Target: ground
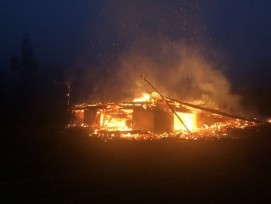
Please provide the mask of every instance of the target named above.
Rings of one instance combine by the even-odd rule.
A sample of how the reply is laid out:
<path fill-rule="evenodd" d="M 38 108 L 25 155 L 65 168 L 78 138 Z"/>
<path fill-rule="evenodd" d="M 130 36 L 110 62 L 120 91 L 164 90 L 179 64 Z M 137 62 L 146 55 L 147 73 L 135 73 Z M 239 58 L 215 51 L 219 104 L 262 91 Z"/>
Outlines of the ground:
<path fill-rule="evenodd" d="M 181 140 L 135 141 L 115 140 L 106 142 L 77 133 L 67 134 L 61 129 L 43 128 L 16 128 L 2 130 L 1 139 L 1 156 L 0 185 L 1 199 L 7 201 L 2 203 L 132 203 L 193 203 L 197 202 L 204 203 L 233 203 L 257 201 L 258 202 L 271 201 L 270 191 L 271 187 L 271 127 L 262 127 L 251 130 L 238 132 L 238 139 L 202 140 L 193 141 Z"/>

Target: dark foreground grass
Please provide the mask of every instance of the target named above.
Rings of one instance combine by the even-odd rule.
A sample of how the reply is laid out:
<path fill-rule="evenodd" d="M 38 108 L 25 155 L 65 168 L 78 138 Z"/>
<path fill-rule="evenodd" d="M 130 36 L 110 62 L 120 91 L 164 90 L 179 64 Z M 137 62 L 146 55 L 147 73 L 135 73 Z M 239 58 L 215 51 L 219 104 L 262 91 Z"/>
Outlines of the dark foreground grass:
<path fill-rule="evenodd" d="M 196 202 L 205 203 L 223 203 L 266 202 L 271 201 L 271 133 L 270 128 L 258 128 L 241 132 L 239 139 L 235 139 L 186 141 L 182 140 L 136 141 L 114 140 L 106 143 L 100 140 L 78 134 L 68 134 L 56 129 L 26 129 L 18 128 L 11 130 L 2 130 L 1 139 L 1 151 L 0 190 L 2 203 L 118 203 L 192 203 Z"/>

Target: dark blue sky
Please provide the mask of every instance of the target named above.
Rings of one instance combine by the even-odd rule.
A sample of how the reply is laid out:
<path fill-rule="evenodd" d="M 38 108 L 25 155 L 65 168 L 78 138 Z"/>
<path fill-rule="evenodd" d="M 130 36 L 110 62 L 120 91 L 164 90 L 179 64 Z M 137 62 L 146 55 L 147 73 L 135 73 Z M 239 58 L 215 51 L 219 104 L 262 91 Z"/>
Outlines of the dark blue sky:
<path fill-rule="evenodd" d="M 75 64 L 79 61 L 92 62 L 102 67 L 103 61 L 110 61 L 120 53 L 129 50 L 130 45 L 141 39 L 162 36 L 174 40 L 185 40 L 189 42 L 198 43 L 204 42 L 223 54 L 225 62 L 229 67 L 232 76 L 236 80 L 244 74 L 248 81 L 258 73 L 258 78 L 265 77 L 263 81 L 268 81 L 271 67 L 271 1 L 265 0 L 258 1 L 254 0 L 175 0 L 168 1 L 164 0 L 117 0 L 113 1 L 107 0 L 65 0 L 61 1 L 55 0 L 0 0 L 0 11 L 1 15 L 0 22 L 0 66 L 7 67 L 9 63 L 9 59 L 12 54 L 20 54 L 20 45 L 23 33 L 29 33 L 32 42 L 35 55 L 40 64 Z"/>
<path fill-rule="evenodd" d="M 20 53 L 20 45 L 23 33 L 28 33 L 32 41 L 33 47 L 38 59 L 42 61 L 58 62 L 75 57 L 80 54 L 85 45 L 91 40 L 90 31 L 94 21 L 96 20 L 99 7 L 97 2 L 87 3 L 90 1 L 65 1 L 43 0 L 14 0 L 10 1 L 6 0 L 1 0 L 0 5 L 1 21 L 0 19 L 1 30 L 0 34 L 1 38 L 1 55 L 5 57 L 5 58 L 14 53 Z"/>

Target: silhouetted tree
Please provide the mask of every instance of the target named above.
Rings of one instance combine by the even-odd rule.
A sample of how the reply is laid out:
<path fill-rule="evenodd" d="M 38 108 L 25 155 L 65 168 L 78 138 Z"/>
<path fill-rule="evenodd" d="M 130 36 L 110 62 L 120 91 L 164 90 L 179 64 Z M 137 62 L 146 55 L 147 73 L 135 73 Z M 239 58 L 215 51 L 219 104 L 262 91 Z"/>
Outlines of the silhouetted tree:
<path fill-rule="evenodd" d="M 21 54 L 21 66 L 23 71 L 32 71 L 36 69 L 37 68 L 37 64 L 34 58 L 32 46 L 32 44 L 28 35 L 29 34 L 24 34 L 23 37 L 22 41 Z"/>
<path fill-rule="evenodd" d="M 4 75 L 1 66 L 0 68 L 0 105 L 1 105 L 2 105 L 3 95 L 3 86 L 4 76 L 2 75 Z M 3 107 L 1 106 L 0 107 Z"/>
<path fill-rule="evenodd" d="M 18 56 L 16 55 L 12 55 L 10 59 L 10 64 L 11 62 L 10 67 L 10 69 L 13 70 L 19 70 L 20 65 L 20 61 Z"/>

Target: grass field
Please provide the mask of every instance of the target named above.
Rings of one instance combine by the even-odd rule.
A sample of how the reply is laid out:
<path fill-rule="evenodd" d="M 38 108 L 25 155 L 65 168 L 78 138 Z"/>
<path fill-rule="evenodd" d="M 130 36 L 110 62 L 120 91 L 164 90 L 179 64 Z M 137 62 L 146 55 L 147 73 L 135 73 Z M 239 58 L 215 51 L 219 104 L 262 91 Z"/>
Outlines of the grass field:
<path fill-rule="evenodd" d="M 250 130 L 239 131 L 237 139 L 203 140 L 190 141 L 180 140 L 136 141 L 114 140 L 107 142 L 79 134 L 68 134 L 58 129 L 19 128 L 2 130 L 1 139 L 1 177 L 0 190 L 2 203 L 128 203 L 192 203 L 196 202 L 205 203 L 241 203 L 254 201 L 263 202 L 271 201 L 271 127 L 263 127 Z"/>

